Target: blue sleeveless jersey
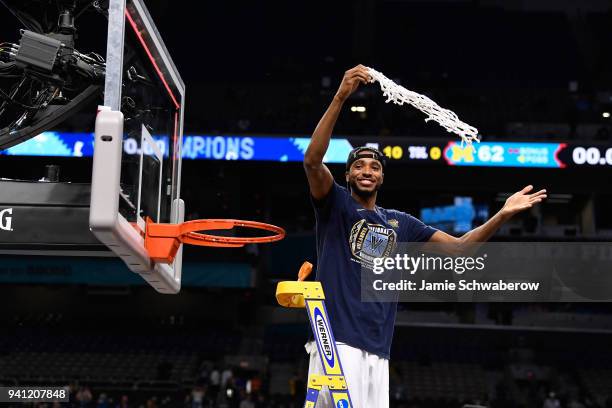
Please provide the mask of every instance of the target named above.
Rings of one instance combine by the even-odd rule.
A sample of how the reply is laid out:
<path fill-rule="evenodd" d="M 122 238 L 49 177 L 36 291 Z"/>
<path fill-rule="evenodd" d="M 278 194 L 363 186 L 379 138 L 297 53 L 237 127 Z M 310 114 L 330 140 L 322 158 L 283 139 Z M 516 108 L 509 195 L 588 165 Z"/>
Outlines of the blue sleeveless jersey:
<path fill-rule="evenodd" d="M 397 242 L 426 242 L 437 231 L 414 217 L 401 211 L 389 210 L 377 207 L 373 210 L 366 210 L 353 198 L 348 190 L 334 182 L 329 194 L 322 200 L 313 200 L 316 218 L 317 264 L 316 279 L 322 283 L 326 296 L 326 306 L 336 340 L 385 358 L 389 359 L 397 307 L 397 302 L 361 302 L 361 266 L 371 267 L 374 258 L 391 255 Z"/>

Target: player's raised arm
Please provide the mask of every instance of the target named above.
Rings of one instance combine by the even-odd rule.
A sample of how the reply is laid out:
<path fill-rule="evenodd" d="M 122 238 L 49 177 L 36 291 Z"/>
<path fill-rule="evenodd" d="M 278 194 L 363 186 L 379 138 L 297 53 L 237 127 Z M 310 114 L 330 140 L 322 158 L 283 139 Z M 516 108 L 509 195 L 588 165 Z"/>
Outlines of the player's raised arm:
<path fill-rule="evenodd" d="M 333 178 L 327 166 L 323 164 L 323 158 L 328 148 L 330 140 L 334 127 L 345 101 L 358 87 L 361 83 L 366 84 L 370 79 L 366 66 L 359 65 L 345 72 L 344 76 L 337 92 L 328 108 L 322 117 L 313 133 L 311 140 L 304 157 L 304 166 L 312 196 L 316 199 L 322 199 L 328 194 L 333 183 Z"/>
<path fill-rule="evenodd" d="M 507 199 L 503 208 L 486 222 L 482 225 L 468 232 L 459 238 L 454 237 L 441 231 L 434 233 L 428 242 L 433 242 L 449 244 L 449 248 L 453 248 L 452 252 L 456 255 L 463 253 L 466 247 L 475 248 L 472 244 L 485 242 L 489 240 L 500 227 L 514 215 L 530 208 L 544 200 L 547 196 L 545 189 L 529 194 L 533 190 L 533 186 L 529 185 L 514 194 Z"/>

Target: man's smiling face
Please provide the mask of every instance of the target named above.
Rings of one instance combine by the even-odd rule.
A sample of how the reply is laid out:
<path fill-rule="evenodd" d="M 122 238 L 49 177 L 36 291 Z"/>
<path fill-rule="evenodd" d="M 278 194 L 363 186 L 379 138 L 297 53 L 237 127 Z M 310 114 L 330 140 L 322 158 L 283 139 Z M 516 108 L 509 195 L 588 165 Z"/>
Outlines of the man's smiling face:
<path fill-rule="evenodd" d="M 351 166 L 346 174 L 346 179 L 350 187 L 359 197 L 367 198 L 376 193 L 382 184 L 384 176 L 382 164 L 378 160 L 371 158 L 360 158 L 351 164 Z"/>

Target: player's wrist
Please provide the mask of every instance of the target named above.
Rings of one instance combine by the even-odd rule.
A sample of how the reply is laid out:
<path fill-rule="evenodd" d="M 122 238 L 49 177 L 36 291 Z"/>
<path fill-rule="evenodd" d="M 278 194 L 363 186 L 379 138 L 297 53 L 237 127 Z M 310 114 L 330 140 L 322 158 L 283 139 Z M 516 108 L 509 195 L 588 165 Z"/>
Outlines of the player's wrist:
<path fill-rule="evenodd" d="M 499 212 L 499 215 L 502 221 L 503 222 L 508 221 L 514 214 L 514 212 L 504 206 Z"/>

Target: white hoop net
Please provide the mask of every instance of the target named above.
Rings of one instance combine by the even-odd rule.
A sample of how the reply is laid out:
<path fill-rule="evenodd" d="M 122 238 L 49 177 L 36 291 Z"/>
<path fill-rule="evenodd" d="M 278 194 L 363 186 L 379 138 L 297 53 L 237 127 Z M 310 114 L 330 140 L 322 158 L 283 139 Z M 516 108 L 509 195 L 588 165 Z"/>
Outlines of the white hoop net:
<path fill-rule="evenodd" d="M 448 131 L 456 134 L 462 138 L 462 146 L 465 144 L 471 146 L 473 141 L 479 142 L 478 133 L 477 129 L 461 121 L 453 111 L 441 107 L 428 97 L 406 89 L 372 68 L 368 67 L 368 71 L 372 78 L 371 82 L 379 82 L 384 97 L 387 97 L 386 103 L 392 102 L 398 105 L 408 104 L 418 109 L 427 115 L 426 122 L 432 120 L 437 122 Z"/>

